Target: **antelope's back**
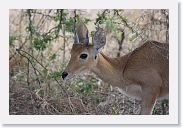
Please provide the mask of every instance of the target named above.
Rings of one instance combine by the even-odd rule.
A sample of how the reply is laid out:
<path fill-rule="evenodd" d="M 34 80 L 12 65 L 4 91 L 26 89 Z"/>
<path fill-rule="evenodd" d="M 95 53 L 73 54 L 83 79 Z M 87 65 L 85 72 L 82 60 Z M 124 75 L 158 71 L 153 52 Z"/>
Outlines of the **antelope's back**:
<path fill-rule="evenodd" d="M 161 43 L 154 41 L 147 41 L 147 42 L 138 48 L 133 51 L 130 55 L 125 68 L 127 72 L 128 71 L 131 71 L 138 72 L 142 70 L 144 70 L 153 69 L 159 73 L 163 80 L 165 80 L 167 84 L 168 83 L 169 75 L 169 45 L 166 43 Z"/>

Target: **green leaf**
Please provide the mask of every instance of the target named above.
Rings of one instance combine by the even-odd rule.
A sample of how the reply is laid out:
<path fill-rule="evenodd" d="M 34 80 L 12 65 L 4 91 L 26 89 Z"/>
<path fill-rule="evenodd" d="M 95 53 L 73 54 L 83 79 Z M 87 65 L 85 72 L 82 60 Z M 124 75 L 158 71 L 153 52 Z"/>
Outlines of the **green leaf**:
<path fill-rule="evenodd" d="M 84 23 L 87 24 L 89 23 L 87 22 L 91 22 L 91 19 L 87 18 L 84 18 Z"/>
<path fill-rule="evenodd" d="M 43 39 L 39 38 L 41 37 L 37 37 L 33 39 L 33 46 L 36 50 L 41 51 L 42 51 L 46 48 L 46 44 Z"/>
<path fill-rule="evenodd" d="M 109 32 L 115 32 L 116 30 L 116 24 L 114 24 L 111 20 L 107 20 L 106 23 L 106 30 Z"/>
<path fill-rule="evenodd" d="M 122 21 L 127 22 L 128 22 L 128 18 L 124 16 L 122 17 Z"/>
<path fill-rule="evenodd" d="M 47 76 L 48 72 L 48 70 L 47 69 L 43 69 L 43 71 L 42 71 L 45 76 Z"/>
<path fill-rule="evenodd" d="M 14 42 L 16 39 L 17 41 L 17 37 L 15 36 L 9 36 L 9 45 L 11 46 Z"/>
<path fill-rule="evenodd" d="M 52 18 L 57 22 L 58 20 L 59 22 L 60 17 L 57 15 Z"/>
<path fill-rule="evenodd" d="M 56 71 L 48 74 L 48 78 L 60 78 L 62 74 L 62 72 L 58 71 Z"/>
<path fill-rule="evenodd" d="M 56 59 L 56 55 L 57 56 L 54 52 L 54 54 L 50 56 L 50 60 L 52 60 Z"/>

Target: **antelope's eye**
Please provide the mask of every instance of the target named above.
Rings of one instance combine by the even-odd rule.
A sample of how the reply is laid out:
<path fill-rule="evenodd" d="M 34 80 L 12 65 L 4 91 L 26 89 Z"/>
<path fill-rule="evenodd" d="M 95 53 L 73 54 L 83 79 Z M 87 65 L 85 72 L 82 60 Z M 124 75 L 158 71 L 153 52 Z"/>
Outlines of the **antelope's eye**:
<path fill-rule="evenodd" d="M 82 59 L 86 59 L 88 55 L 84 53 L 80 55 L 81 60 Z"/>

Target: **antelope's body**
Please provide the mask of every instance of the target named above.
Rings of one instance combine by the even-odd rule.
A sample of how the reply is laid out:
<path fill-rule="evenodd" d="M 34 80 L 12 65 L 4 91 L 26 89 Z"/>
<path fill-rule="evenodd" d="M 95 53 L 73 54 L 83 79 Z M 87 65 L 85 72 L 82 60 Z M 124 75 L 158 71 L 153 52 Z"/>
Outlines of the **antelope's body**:
<path fill-rule="evenodd" d="M 141 114 L 151 114 L 154 105 L 157 99 L 168 95 L 169 89 L 169 71 L 168 48 L 168 44 L 161 43 L 154 41 L 149 41 L 144 44 L 130 53 L 127 54 L 121 57 L 115 58 L 110 58 L 102 53 L 95 53 L 94 45 L 88 45 L 86 46 L 81 43 L 73 44 L 71 52 L 71 58 L 68 65 L 65 70 L 63 74 L 63 79 L 68 79 L 72 77 L 77 74 L 81 73 L 85 71 L 91 71 L 95 73 L 99 78 L 113 86 L 118 87 L 125 95 L 136 98 L 142 100 Z M 99 36 L 94 38 L 106 38 L 101 34 L 103 37 Z M 98 40 L 105 40 L 103 39 L 98 39 L 96 43 L 99 43 Z"/>

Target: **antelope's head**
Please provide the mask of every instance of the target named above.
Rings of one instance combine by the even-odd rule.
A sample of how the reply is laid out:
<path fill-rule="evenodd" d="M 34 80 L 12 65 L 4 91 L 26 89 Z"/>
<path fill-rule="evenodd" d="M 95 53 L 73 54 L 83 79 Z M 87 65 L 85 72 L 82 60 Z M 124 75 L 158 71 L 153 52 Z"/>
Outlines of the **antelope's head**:
<path fill-rule="evenodd" d="M 101 28 L 96 28 L 96 31 L 93 38 L 93 45 L 88 43 L 90 42 L 89 41 L 88 30 L 85 24 L 81 23 L 77 25 L 76 28 L 74 36 L 74 43 L 72 47 L 71 54 L 71 58 L 65 70 L 62 74 L 63 81 L 71 78 L 76 75 L 78 75 L 86 71 L 88 71 L 90 70 L 96 65 L 97 61 L 97 54 L 99 53 L 99 49 L 103 47 L 104 46 L 106 42 L 106 38 L 104 30 Z"/>

